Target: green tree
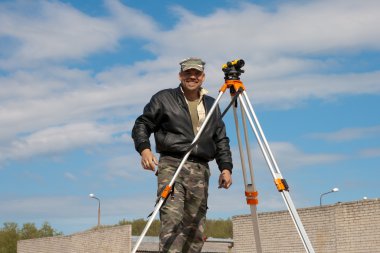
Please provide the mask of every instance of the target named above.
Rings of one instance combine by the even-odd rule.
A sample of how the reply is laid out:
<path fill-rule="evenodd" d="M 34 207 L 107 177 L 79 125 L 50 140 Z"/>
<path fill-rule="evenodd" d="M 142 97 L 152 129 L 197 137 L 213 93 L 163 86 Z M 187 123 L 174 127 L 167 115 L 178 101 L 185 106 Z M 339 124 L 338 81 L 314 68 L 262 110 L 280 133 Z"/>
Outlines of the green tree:
<path fill-rule="evenodd" d="M 39 238 L 44 237 L 60 235 L 63 233 L 57 231 L 52 228 L 48 222 L 45 222 L 39 230 L 34 223 L 27 223 L 23 224 L 22 228 L 19 229 L 17 224 L 12 222 L 5 223 L 1 229 L 0 227 L 0 253 L 17 253 L 17 242 L 18 240 Z"/>
<path fill-rule="evenodd" d="M 35 225 L 34 223 L 25 223 L 19 233 L 21 241 L 22 240 L 26 239 L 39 238 L 39 235 L 38 230 Z"/>
<path fill-rule="evenodd" d="M 7 222 L 9 223 L 4 223 L 4 227 L 0 229 L 0 253 L 16 253 L 17 251 L 17 242 L 19 238 L 18 230 L 18 226 L 17 224 L 12 222 Z"/>
<path fill-rule="evenodd" d="M 219 219 L 217 220 L 206 220 L 205 233 L 206 237 L 223 238 L 232 238 L 233 236 L 232 225 L 232 221 L 229 219 L 225 220 Z M 147 223 L 147 221 L 143 219 L 139 219 L 131 221 L 125 220 L 119 221 L 118 225 L 125 225 L 129 224 L 132 225 L 132 235 L 136 236 L 140 236 Z M 146 235 L 149 236 L 158 236 L 160 229 L 160 220 L 154 220 L 151 225 Z"/>
<path fill-rule="evenodd" d="M 206 237 L 223 238 L 233 238 L 232 221 L 229 219 L 225 220 L 219 219 L 217 220 L 206 220 L 205 233 Z"/>
<path fill-rule="evenodd" d="M 20 238 L 21 240 L 26 239 L 30 239 L 46 237 L 61 235 L 63 233 L 58 232 L 53 228 L 51 226 L 48 222 L 44 222 L 40 229 L 37 228 L 34 223 L 25 223 L 19 233 Z"/>
<path fill-rule="evenodd" d="M 132 235 L 136 235 L 136 236 L 141 234 L 147 223 L 147 221 L 143 219 L 139 219 L 131 221 L 128 221 L 124 219 L 120 221 L 119 221 L 118 225 L 125 225 L 129 224 L 132 225 Z M 153 220 L 153 221 L 146 235 L 149 236 L 157 236 L 159 235 L 160 225 L 160 221 L 158 220 Z"/>
<path fill-rule="evenodd" d="M 42 226 L 38 231 L 38 237 L 48 237 L 62 235 L 64 234 L 61 232 L 56 231 L 48 222 L 44 222 Z"/>

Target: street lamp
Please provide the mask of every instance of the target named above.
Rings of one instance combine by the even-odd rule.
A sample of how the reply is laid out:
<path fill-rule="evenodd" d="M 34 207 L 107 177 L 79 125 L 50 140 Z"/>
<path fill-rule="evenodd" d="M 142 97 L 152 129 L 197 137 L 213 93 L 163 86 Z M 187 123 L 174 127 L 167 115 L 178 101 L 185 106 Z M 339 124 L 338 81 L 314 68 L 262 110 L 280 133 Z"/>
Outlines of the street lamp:
<path fill-rule="evenodd" d="M 322 196 L 323 196 L 330 193 L 337 192 L 340 190 L 338 188 L 334 188 L 328 192 L 324 193 L 320 195 L 320 206 L 322 206 Z"/>
<path fill-rule="evenodd" d="M 100 225 L 100 199 L 96 197 L 92 192 L 91 194 L 90 192 L 89 197 L 97 200 L 98 202 L 98 224 L 97 226 L 99 229 Z"/>

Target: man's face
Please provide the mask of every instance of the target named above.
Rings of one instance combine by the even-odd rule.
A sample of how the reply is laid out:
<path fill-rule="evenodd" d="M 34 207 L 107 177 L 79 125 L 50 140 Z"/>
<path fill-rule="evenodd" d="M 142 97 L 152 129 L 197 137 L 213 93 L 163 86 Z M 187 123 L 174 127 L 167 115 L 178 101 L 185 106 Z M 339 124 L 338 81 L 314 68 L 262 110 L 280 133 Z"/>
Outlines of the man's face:
<path fill-rule="evenodd" d="M 195 69 L 188 69 L 188 70 L 180 72 L 179 74 L 179 78 L 181 82 L 182 86 L 182 88 L 186 91 L 192 92 L 193 91 L 198 91 L 202 84 L 205 79 L 205 73 Z"/>

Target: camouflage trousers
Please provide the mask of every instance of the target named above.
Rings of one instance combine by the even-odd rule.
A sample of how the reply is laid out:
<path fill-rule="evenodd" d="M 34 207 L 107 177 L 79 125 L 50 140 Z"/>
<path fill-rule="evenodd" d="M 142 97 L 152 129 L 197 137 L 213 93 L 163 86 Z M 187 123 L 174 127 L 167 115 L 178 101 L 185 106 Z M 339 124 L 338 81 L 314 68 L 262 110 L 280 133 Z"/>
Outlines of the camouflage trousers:
<path fill-rule="evenodd" d="M 208 189 L 210 173 L 208 165 L 191 162 L 186 162 L 184 165 L 175 182 L 172 193 L 167 199 L 160 211 L 161 228 L 160 229 L 160 252 L 180 253 L 191 252 L 201 252 L 204 243 L 203 236 L 206 217 L 207 207 Z M 158 169 L 158 195 L 161 191 L 170 182 L 181 161 L 182 160 L 166 156 L 160 158 Z"/>

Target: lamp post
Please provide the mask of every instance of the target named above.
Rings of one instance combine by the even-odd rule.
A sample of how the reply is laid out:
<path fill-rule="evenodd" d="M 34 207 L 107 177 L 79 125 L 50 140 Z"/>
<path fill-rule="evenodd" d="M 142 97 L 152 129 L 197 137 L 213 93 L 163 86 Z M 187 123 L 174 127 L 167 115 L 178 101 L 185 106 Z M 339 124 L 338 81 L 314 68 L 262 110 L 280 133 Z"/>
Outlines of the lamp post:
<path fill-rule="evenodd" d="M 333 188 L 333 189 L 325 193 L 322 193 L 320 196 L 320 206 L 322 206 L 322 197 L 327 194 L 335 192 L 338 192 L 339 190 L 339 188 Z"/>
<path fill-rule="evenodd" d="M 89 197 L 97 200 L 98 202 L 98 224 L 97 226 L 99 229 L 100 225 L 100 199 L 96 197 L 92 192 L 90 195 L 89 193 Z"/>

